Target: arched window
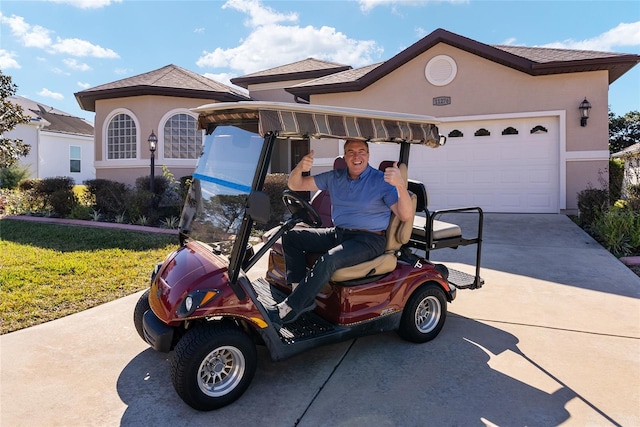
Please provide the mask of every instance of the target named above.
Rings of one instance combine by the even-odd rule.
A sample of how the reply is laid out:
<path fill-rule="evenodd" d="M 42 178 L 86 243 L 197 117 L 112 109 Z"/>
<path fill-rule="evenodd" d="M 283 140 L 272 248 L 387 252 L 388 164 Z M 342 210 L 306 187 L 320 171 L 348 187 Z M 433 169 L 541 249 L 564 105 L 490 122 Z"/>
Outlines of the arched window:
<path fill-rule="evenodd" d="M 181 113 L 172 116 L 165 122 L 164 129 L 164 158 L 169 159 L 198 159 L 202 150 L 202 131 L 197 129 L 197 122 L 195 118 L 187 114 Z"/>
<path fill-rule="evenodd" d="M 452 138 L 459 137 L 463 137 L 464 135 L 460 130 L 456 129 L 452 131 L 448 134 L 448 137 Z"/>
<path fill-rule="evenodd" d="M 132 118 L 127 114 L 121 113 L 113 117 L 109 123 L 107 131 L 107 159 L 135 159 L 137 155 L 136 149 L 137 145 L 136 134 L 136 125 Z"/>

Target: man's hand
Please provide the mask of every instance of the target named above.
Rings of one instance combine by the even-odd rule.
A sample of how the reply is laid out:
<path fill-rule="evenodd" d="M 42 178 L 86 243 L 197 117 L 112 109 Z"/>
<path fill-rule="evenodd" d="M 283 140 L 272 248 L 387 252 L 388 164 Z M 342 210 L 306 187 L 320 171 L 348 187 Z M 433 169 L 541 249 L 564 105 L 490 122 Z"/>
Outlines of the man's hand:
<path fill-rule="evenodd" d="M 298 167 L 300 167 L 302 172 L 309 172 L 311 169 L 313 165 L 314 150 L 311 150 L 308 154 L 303 157 L 297 166 Z"/>
<path fill-rule="evenodd" d="M 303 174 L 310 171 L 313 165 L 314 150 L 312 150 L 306 155 L 305 155 L 291 172 L 288 179 L 288 185 L 291 190 L 298 191 L 314 191 L 319 190 L 315 184 L 315 179 L 311 176 L 303 176 Z"/>
<path fill-rule="evenodd" d="M 401 174 L 400 170 L 397 165 L 398 162 L 393 162 L 393 166 L 385 168 L 384 175 L 384 181 L 392 185 L 398 189 L 405 189 L 405 184 Z"/>

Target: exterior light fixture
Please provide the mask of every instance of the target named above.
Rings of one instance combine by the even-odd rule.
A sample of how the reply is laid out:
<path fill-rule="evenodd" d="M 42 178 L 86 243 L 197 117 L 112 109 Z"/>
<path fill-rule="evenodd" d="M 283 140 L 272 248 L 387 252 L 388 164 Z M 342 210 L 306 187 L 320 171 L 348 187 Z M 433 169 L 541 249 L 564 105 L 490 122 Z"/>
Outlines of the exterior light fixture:
<path fill-rule="evenodd" d="M 153 196 L 155 188 L 154 183 L 155 179 L 154 175 L 155 167 L 155 153 L 157 146 L 158 139 L 152 129 L 152 131 L 148 138 L 149 150 L 151 154 L 150 161 L 151 161 L 150 168 L 150 190 Z"/>
<path fill-rule="evenodd" d="M 585 97 L 583 101 L 580 103 L 579 107 L 581 120 L 580 123 L 582 127 L 586 127 L 588 118 L 589 118 L 589 113 L 591 108 L 591 104 L 589 102 Z"/>

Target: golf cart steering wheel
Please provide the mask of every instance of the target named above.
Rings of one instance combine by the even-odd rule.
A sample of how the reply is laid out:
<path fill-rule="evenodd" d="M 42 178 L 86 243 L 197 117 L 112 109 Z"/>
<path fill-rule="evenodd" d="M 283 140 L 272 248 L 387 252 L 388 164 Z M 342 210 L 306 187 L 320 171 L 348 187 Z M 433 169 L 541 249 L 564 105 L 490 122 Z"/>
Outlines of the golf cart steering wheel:
<path fill-rule="evenodd" d="M 318 212 L 312 207 L 310 203 L 305 200 L 297 193 L 286 189 L 283 193 L 282 198 L 283 202 L 293 217 L 297 217 L 303 222 L 315 228 L 322 226 L 322 219 Z"/>

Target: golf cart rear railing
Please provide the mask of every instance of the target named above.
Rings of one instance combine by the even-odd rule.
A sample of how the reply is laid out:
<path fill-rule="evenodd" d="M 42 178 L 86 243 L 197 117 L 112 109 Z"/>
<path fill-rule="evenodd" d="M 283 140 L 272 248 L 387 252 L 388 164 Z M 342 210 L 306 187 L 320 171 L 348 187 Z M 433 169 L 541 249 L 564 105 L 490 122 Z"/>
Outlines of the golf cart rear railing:
<path fill-rule="evenodd" d="M 450 269 L 449 281 L 460 289 L 478 289 L 484 284 L 484 280 L 480 277 L 480 271 L 483 225 L 483 210 L 479 207 L 465 207 L 449 209 L 442 209 L 430 212 L 428 208 L 427 192 L 423 183 L 413 180 L 409 180 L 408 189 L 417 196 L 416 216 L 414 220 L 413 231 L 408 246 L 425 252 L 425 258 L 430 260 L 430 251 L 446 248 L 456 249 L 463 246 L 476 245 L 475 264 L 475 271 L 473 275 Z M 468 236 L 459 225 L 439 220 L 442 215 L 455 213 L 477 214 L 477 226 L 473 237 Z"/>

